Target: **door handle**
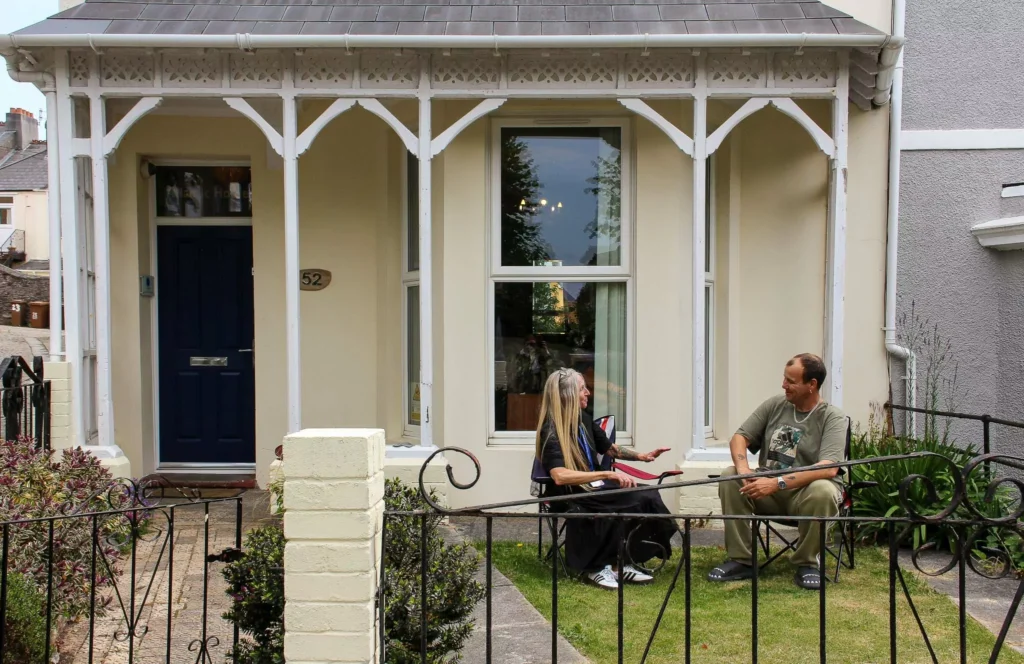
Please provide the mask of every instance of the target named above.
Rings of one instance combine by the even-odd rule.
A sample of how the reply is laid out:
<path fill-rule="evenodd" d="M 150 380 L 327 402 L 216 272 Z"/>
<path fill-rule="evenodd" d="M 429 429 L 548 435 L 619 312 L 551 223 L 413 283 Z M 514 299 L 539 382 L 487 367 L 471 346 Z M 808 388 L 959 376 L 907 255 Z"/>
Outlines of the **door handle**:
<path fill-rule="evenodd" d="M 238 349 L 238 351 L 236 352 L 243 353 L 252 353 L 253 351 L 253 349 L 249 348 L 251 349 Z"/>
<path fill-rule="evenodd" d="M 255 367 L 255 354 L 254 349 L 255 343 L 253 343 L 253 348 L 238 349 L 238 353 L 247 353 L 251 354 L 252 360 L 252 366 Z"/>

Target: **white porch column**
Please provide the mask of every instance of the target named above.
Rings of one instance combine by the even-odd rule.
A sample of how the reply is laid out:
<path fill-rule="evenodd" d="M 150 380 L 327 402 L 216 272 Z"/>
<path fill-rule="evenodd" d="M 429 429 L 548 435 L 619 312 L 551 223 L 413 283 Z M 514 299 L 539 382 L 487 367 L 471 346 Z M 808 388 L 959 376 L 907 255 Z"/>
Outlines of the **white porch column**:
<path fill-rule="evenodd" d="M 849 103 L 849 75 L 848 54 L 840 51 L 837 55 L 837 74 L 836 95 L 833 104 L 833 128 L 834 154 L 830 162 L 830 191 L 828 213 L 828 263 L 826 293 L 825 359 L 829 374 L 826 383 L 825 398 L 834 405 L 842 407 L 844 382 L 843 365 L 844 344 L 847 208 Z"/>
<path fill-rule="evenodd" d="M 705 373 L 706 369 L 704 292 L 705 282 L 705 242 L 707 135 L 707 80 L 704 55 L 700 55 L 694 100 L 693 203 L 692 234 L 692 429 L 691 451 L 703 448 L 705 441 L 704 413 L 705 409 Z"/>
<path fill-rule="evenodd" d="M 420 430 L 421 446 L 429 447 L 434 445 L 433 435 L 432 390 L 433 383 L 432 276 L 432 152 L 431 148 L 432 126 L 432 100 L 429 93 L 429 64 L 425 63 L 421 72 L 419 104 L 418 135 L 418 175 L 419 247 L 420 267 L 419 271 L 420 361 L 420 397 L 421 417 Z"/>
<path fill-rule="evenodd" d="M 288 412 L 288 434 L 301 431 L 301 343 L 300 320 L 300 278 L 299 209 L 297 133 L 297 108 L 294 93 L 282 95 L 283 105 L 283 142 L 285 218 L 285 256 L 286 340 Z"/>
<path fill-rule="evenodd" d="M 63 298 L 61 240 L 61 189 L 60 162 L 57 91 L 55 87 L 45 91 L 47 106 L 46 126 L 48 157 L 48 207 L 49 223 L 50 333 L 49 358 L 54 362 L 62 361 L 63 356 L 62 303 Z"/>
<path fill-rule="evenodd" d="M 57 57 L 56 77 L 57 95 L 57 134 L 55 138 L 59 154 L 59 178 L 50 184 L 51 192 L 56 188 L 59 192 L 60 206 L 62 255 L 64 260 L 63 279 L 66 317 L 65 348 L 66 360 L 70 365 L 71 396 L 69 417 L 70 421 L 70 442 L 74 445 L 82 445 L 86 442 L 85 393 L 86 380 L 83 364 L 83 337 L 82 296 L 83 286 L 82 257 L 79 250 L 76 173 L 73 145 L 75 124 L 73 106 L 68 84 L 67 53 L 62 51 Z M 63 414 L 55 413 L 53 419 L 57 422 Z"/>
<path fill-rule="evenodd" d="M 105 148 L 106 129 L 105 100 L 100 94 L 92 94 L 90 98 L 90 107 L 93 195 L 93 208 L 96 304 L 97 364 L 97 422 L 100 447 L 116 448 L 112 388 L 111 283 L 109 193 L 107 182 L 108 166 Z M 114 456 L 123 456 L 118 449 Z"/>

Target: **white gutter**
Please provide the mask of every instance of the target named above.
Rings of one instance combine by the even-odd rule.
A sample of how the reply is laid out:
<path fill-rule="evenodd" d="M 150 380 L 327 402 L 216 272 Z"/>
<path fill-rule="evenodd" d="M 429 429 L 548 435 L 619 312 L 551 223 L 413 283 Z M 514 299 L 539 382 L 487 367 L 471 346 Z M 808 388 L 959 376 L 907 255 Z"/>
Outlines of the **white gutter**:
<path fill-rule="evenodd" d="M 886 271 L 885 304 L 885 348 L 888 354 L 906 364 L 905 403 L 916 408 L 916 389 L 917 377 L 916 356 L 912 349 L 899 345 L 896 339 L 896 310 L 899 222 L 903 75 L 903 53 L 900 49 L 892 74 L 890 121 Z M 905 34 L 906 0 L 894 0 L 893 37 L 902 43 Z M 910 412 L 910 435 L 916 435 L 916 414 Z"/>
<path fill-rule="evenodd" d="M 63 357 L 63 330 L 61 226 L 59 159 L 57 135 L 57 108 L 55 76 L 45 71 L 22 71 L 20 67 L 22 56 L 15 51 L 5 50 L 0 54 L 7 60 L 7 74 L 15 82 L 36 84 L 45 94 L 47 105 L 46 127 L 47 131 L 48 168 L 49 273 L 50 333 L 49 357 L 51 361 L 61 361 Z"/>
<path fill-rule="evenodd" d="M 903 39 L 887 35 L 804 34 L 598 35 L 538 36 L 374 35 L 258 35 L 250 34 L 216 35 L 90 34 L 20 34 L 0 35 L 0 49 L 38 47 L 97 48 L 110 47 L 160 48 L 267 49 L 316 48 L 464 48 L 474 49 L 561 48 L 765 47 L 839 47 L 900 49 Z"/>

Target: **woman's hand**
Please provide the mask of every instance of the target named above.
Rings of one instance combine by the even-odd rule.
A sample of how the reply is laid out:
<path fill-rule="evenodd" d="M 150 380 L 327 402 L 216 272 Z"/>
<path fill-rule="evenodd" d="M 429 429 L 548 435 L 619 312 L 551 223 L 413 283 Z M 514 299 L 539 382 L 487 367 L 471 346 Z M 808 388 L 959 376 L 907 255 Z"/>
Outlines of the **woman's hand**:
<path fill-rule="evenodd" d="M 660 456 L 666 452 L 670 451 L 670 448 L 659 448 L 645 454 L 641 454 L 637 456 L 638 460 L 645 462 L 652 462 Z"/>
<path fill-rule="evenodd" d="M 633 488 L 637 486 L 636 479 L 621 472 L 612 471 L 607 474 L 607 479 L 611 481 L 617 482 L 620 488 Z"/>

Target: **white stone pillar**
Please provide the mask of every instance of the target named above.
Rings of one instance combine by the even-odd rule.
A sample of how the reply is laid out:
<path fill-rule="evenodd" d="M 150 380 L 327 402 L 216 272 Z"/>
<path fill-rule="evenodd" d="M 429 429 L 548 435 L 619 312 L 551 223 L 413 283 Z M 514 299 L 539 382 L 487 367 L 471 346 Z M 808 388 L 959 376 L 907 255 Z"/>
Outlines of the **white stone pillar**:
<path fill-rule="evenodd" d="M 824 357 L 828 371 L 824 393 L 829 402 L 839 407 L 843 406 L 844 376 L 843 366 L 844 346 L 846 257 L 847 227 L 848 136 L 849 132 L 849 87 L 850 83 L 848 53 L 842 52 L 837 55 L 837 76 L 836 95 L 833 105 L 833 129 L 832 136 L 835 148 L 834 156 L 830 162 L 830 189 L 829 193 L 827 263 L 825 350 Z"/>
<path fill-rule="evenodd" d="M 705 445 L 705 372 L 707 359 L 705 352 L 705 311 L 704 307 L 705 287 L 705 239 L 707 138 L 707 81 L 705 55 L 700 55 L 694 99 L 693 206 L 692 229 L 692 281 L 691 285 L 692 309 L 692 427 L 691 450 L 702 449 Z"/>
<path fill-rule="evenodd" d="M 375 429 L 309 429 L 284 438 L 285 563 L 285 660 L 289 662 L 349 662 L 376 664 L 381 657 L 375 603 L 380 573 L 384 501 L 384 430 Z"/>

